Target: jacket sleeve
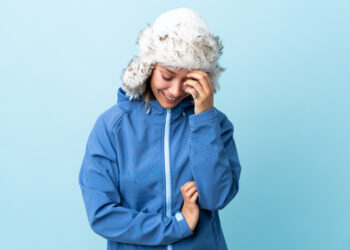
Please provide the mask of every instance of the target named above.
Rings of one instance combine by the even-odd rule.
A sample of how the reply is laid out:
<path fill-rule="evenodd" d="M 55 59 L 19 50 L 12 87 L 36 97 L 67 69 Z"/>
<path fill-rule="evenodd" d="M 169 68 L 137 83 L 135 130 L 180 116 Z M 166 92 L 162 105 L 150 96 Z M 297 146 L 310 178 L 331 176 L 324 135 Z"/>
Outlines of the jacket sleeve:
<path fill-rule="evenodd" d="M 117 157 L 112 133 L 109 132 L 101 115 L 97 120 L 89 136 L 86 146 L 86 150 L 80 170 L 79 175 L 79 184 L 82 194 L 89 223 L 93 231 L 103 237 L 111 241 L 133 244 L 153 246 L 171 244 L 188 236 L 193 234 L 186 221 L 182 213 L 179 211 L 171 217 L 162 216 L 162 214 L 135 210 L 135 209 L 123 207 L 120 194 L 118 190 L 118 172 Z"/>
<path fill-rule="evenodd" d="M 190 163 L 198 194 L 198 204 L 200 208 L 210 210 L 218 210 L 222 209 L 234 198 L 238 191 L 239 187 L 239 180 L 241 168 L 235 143 L 233 136 L 234 126 L 222 112 L 223 119 L 219 119 L 219 112 L 214 106 L 213 108 L 198 114 L 191 115 L 189 118 L 190 128 L 191 131 L 189 141 Z"/>

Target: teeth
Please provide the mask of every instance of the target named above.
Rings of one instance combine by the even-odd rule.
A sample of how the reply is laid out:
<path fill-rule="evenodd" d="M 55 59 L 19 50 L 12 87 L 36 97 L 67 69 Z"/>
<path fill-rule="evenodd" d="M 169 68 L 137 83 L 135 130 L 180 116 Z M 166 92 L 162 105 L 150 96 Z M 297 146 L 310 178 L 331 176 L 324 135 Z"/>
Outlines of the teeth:
<path fill-rule="evenodd" d="M 176 100 L 178 98 L 172 98 L 168 96 L 163 92 L 165 96 L 171 100 Z"/>

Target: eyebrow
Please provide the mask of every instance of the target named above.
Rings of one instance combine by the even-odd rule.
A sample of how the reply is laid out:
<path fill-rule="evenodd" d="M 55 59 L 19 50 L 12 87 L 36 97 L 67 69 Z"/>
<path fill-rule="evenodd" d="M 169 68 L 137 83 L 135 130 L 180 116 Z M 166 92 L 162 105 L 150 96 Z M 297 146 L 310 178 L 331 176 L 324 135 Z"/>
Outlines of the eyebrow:
<path fill-rule="evenodd" d="M 171 73 L 176 75 L 176 73 L 168 69 L 164 68 L 161 66 L 160 66 L 162 69 L 167 71 Z"/>
<path fill-rule="evenodd" d="M 163 66 L 160 65 L 160 68 L 169 72 L 175 75 L 176 75 L 178 74 L 168 69 L 163 67 Z M 185 79 L 193 79 L 190 77 L 185 77 Z"/>

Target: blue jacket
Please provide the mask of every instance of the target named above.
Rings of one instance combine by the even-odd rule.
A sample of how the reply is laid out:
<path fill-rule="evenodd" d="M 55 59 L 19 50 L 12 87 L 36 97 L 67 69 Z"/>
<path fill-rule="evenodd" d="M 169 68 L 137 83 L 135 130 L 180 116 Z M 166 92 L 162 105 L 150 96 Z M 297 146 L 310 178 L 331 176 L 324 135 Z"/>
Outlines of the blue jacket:
<path fill-rule="evenodd" d="M 214 107 L 199 114 L 194 114 L 194 102 L 187 98 L 171 109 L 164 109 L 157 100 L 149 100 L 149 105 L 145 108 L 143 95 L 140 99 L 130 100 L 121 86 L 118 90 L 118 102 L 99 116 L 88 138 L 86 149 L 79 174 L 79 181 L 89 223 L 93 231 L 107 240 L 107 250 L 155 249 L 172 250 L 222 250 L 227 249 L 219 218 L 218 210 L 223 209 L 238 193 L 241 168 L 233 136 L 234 126 L 223 113 Z M 189 181 L 195 181 L 198 194 L 197 203 L 200 209 L 199 218 L 196 228 L 191 231 L 181 211 L 183 200 L 180 187 Z"/>

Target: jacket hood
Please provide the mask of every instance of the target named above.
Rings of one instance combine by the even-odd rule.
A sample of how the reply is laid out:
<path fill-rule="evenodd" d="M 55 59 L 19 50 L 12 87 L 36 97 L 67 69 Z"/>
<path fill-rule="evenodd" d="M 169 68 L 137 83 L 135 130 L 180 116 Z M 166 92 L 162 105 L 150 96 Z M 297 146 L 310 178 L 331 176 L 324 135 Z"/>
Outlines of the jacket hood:
<path fill-rule="evenodd" d="M 124 105 L 141 104 L 145 106 L 145 100 L 144 95 L 140 96 L 137 98 L 131 94 L 127 94 L 125 90 L 121 87 L 119 87 L 118 92 L 118 94 L 117 103 L 120 104 Z M 193 113 L 194 109 L 194 102 L 191 96 L 188 96 L 188 97 L 182 100 L 179 104 L 172 108 L 170 109 L 174 112 L 172 113 L 177 113 L 182 112 L 184 116 L 186 114 L 188 110 L 192 110 Z M 166 112 L 166 108 L 162 107 L 158 100 L 157 99 L 153 100 L 149 99 L 148 104 L 145 110 L 145 111 L 148 115 L 152 110 L 152 113 L 159 113 L 163 114 Z"/>

